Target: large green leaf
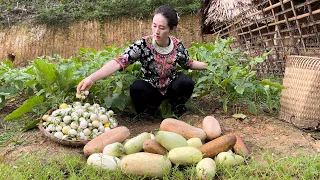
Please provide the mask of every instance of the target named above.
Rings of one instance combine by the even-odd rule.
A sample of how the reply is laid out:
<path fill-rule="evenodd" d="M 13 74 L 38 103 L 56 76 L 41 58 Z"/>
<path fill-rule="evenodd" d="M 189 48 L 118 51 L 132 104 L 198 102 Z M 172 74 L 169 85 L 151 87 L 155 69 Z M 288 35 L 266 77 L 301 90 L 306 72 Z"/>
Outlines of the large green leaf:
<path fill-rule="evenodd" d="M 87 50 L 89 49 L 85 48 L 80 47 L 79 50 L 79 52 L 83 53 L 87 53 L 89 51 Z"/>
<path fill-rule="evenodd" d="M 126 105 L 128 101 L 128 97 L 123 93 L 119 94 L 119 95 L 114 97 L 113 99 L 112 106 L 114 108 L 116 108 L 122 111 L 123 111 L 126 106 Z"/>
<path fill-rule="evenodd" d="M 221 82 L 221 86 L 225 88 L 231 81 L 230 79 L 225 79 Z"/>
<path fill-rule="evenodd" d="M 102 83 L 103 81 L 103 86 L 109 87 L 108 86 L 114 81 L 116 80 L 111 76 L 112 77 L 110 77 L 105 80 L 101 80 Z"/>
<path fill-rule="evenodd" d="M 256 71 L 250 71 L 247 75 L 248 78 L 254 77 L 256 75 Z"/>
<path fill-rule="evenodd" d="M 208 68 L 207 69 L 212 72 L 215 72 L 217 68 L 216 66 L 210 65 L 206 67 Z"/>
<path fill-rule="evenodd" d="M 123 86 L 123 82 L 121 81 L 117 81 L 116 84 L 117 86 L 113 93 L 120 94 L 122 92 Z"/>
<path fill-rule="evenodd" d="M 38 82 L 37 80 L 28 80 L 24 82 L 24 85 L 25 87 L 28 86 L 36 85 Z"/>
<path fill-rule="evenodd" d="M 160 111 L 163 118 L 177 118 L 176 116 L 172 111 L 172 109 L 170 105 L 169 104 L 168 100 L 164 100 L 160 106 Z"/>
<path fill-rule="evenodd" d="M 7 60 L 5 61 L 4 62 L 4 63 L 8 68 L 13 69 L 14 69 L 14 66 L 12 61 L 8 60 Z"/>
<path fill-rule="evenodd" d="M 256 106 L 253 102 L 249 102 L 248 104 L 248 108 L 250 112 L 251 113 L 255 115 L 259 114 L 258 113 L 257 107 Z"/>
<path fill-rule="evenodd" d="M 124 72 L 130 72 L 131 73 L 135 71 L 140 71 L 141 67 L 141 64 L 135 63 L 131 65 L 126 68 Z"/>
<path fill-rule="evenodd" d="M 22 104 L 19 108 L 15 110 L 10 114 L 5 117 L 4 120 L 9 120 L 18 118 L 22 116 L 26 113 L 32 110 L 34 107 L 43 102 L 44 97 L 42 96 L 32 96 Z"/>
<path fill-rule="evenodd" d="M 245 88 L 244 84 L 240 84 L 236 86 L 235 85 L 235 89 L 237 93 L 242 94 L 243 94 L 243 91 L 244 93 Z"/>
<path fill-rule="evenodd" d="M 39 59 L 35 60 L 34 61 L 34 65 L 36 69 L 37 79 L 39 82 L 43 87 L 47 87 L 52 85 L 57 81 L 57 77 L 58 73 L 56 69 L 55 64 L 49 63 L 48 64 L 45 60 Z"/>
<path fill-rule="evenodd" d="M 0 97 L 1 95 L 4 96 L 9 96 L 10 94 L 11 93 L 1 92 L 0 93 Z"/>
<path fill-rule="evenodd" d="M 107 108 L 110 108 L 112 106 L 113 100 L 112 96 L 110 95 L 108 96 L 107 96 L 103 99 L 104 103 L 102 105 Z"/>
<path fill-rule="evenodd" d="M 58 76 L 58 82 L 60 90 L 65 91 L 67 91 L 76 85 L 76 82 L 73 75 L 73 69 L 71 68 L 69 68 L 65 70 L 60 70 Z"/>
<path fill-rule="evenodd" d="M 34 118 L 32 116 L 31 119 L 30 117 L 28 122 L 31 121 L 31 122 L 26 124 L 22 129 L 24 131 L 25 131 L 35 128 L 40 121 L 40 119 L 37 119 L 33 121 L 30 120 L 32 119 Z"/>
<path fill-rule="evenodd" d="M 36 74 L 33 67 L 35 66 L 31 65 L 28 67 L 27 68 L 25 72 L 26 73 L 32 75 L 34 75 L 35 77 Z"/>
<path fill-rule="evenodd" d="M 14 86 L 9 86 L 11 85 L 7 86 L 0 86 L 0 93 L 5 96 L 15 96 L 19 91 L 19 87 L 16 87 L 15 83 Z"/>
<path fill-rule="evenodd" d="M 203 46 L 203 44 L 199 44 L 199 43 L 192 42 L 192 46 L 197 48 L 201 48 L 199 47 Z"/>
<path fill-rule="evenodd" d="M 208 80 L 210 78 L 208 76 L 204 76 L 200 78 L 199 77 L 197 84 L 199 84 Z"/>

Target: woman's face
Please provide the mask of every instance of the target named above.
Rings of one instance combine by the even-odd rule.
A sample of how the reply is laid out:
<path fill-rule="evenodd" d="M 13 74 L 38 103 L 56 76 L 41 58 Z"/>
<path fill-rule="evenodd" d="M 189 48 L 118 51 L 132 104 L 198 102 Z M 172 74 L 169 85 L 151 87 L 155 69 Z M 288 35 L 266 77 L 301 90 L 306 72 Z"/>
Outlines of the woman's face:
<path fill-rule="evenodd" d="M 152 28 L 153 38 L 159 43 L 163 43 L 167 42 L 171 31 L 169 25 L 168 27 L 168 22 L 166 18 L 161 14 L 157 14 L 153 17 Z M 160 45 L 162 44 L 158 44 Z"/>

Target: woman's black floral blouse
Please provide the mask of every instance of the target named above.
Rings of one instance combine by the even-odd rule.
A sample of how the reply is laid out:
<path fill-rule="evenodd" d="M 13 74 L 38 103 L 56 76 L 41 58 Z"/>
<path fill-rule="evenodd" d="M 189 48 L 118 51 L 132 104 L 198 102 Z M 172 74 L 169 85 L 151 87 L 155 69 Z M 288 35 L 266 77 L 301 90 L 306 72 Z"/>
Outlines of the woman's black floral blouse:
<path fill-rule="evenodd" d="M 127 48 L 124 53 L 116 58 L 115 59 L 122 67 L 121 71 L 131 64 L 137 61 L 141 62 L 142 66 L 141 70 L 143 75 L 143 80 L 149 82 L 153 87 L 158 88 L 160 92 L 164 95 L 166 91 L 168 86 L 177 75 L 176 67 L 178 63 L 182 68 L 187 69 L 190 67 L 193 61 L 189 57 L 187 49 L 183 46 L 182 42 L 177 39 L 173 37 L 170 37 L 174 45 L 173 50 L 168 54 L 160 54 L 153 48 L 152 41 L 152 36 L 146 36 L 136 41 Z"/>

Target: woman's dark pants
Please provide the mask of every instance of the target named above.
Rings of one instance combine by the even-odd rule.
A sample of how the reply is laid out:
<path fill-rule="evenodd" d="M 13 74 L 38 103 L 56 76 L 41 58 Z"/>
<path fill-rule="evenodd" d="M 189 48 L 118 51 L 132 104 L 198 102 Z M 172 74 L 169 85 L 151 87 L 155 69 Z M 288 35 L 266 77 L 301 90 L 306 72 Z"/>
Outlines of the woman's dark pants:
<path fill-rule="evenodd" d="M 194 87 L 195 83 L 189 77 L 184 74 L 181 74 L 177 77 L 170 83 L 165 95 L 162 95 L 158 89 L 153 87 L 150 83 L 142 80 L 136 80 L 130 87 L 130 95 L 133 103 L 138 114 L 142 112 L 146 112 L 150 114 L 154 113 L 155 109 L 156 111 L 160 105 L 161 105 L 162 101 L 168 99 L 174 110 L 178 110 L 177 111 L 185 109 L 185 104 L 192 94 Z"/>

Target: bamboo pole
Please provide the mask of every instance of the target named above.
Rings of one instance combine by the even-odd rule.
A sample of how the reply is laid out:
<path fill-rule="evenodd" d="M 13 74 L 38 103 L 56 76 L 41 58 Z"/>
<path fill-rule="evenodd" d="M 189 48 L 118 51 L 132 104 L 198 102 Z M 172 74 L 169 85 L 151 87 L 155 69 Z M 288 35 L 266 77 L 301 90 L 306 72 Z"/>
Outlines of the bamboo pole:
<path fill-rule="evenodd" d="M 277 3 L 268 7 L 264 9 L 253 13 L 247 16 L 246 18 L 249 18 L 258 14 L 262 13 L 263 11 L 267 11 L 275 8 L 279 6 L 281 6 L 281 2 Z M 291 0 L 283 0 L 283 4 L 284 4 L 290 1 Z"/>
<path fill-rule="evenodd" d="M 308 13 L 304 13 L 306 14 L 299 15 L 295 17 L 288 18 L 288 22 L 298 20 L 306 17 L 310 14 Z M 286 23 L 286 20 L 285 19 L 283 20 L 268 24 L 270 25 L 268 26 L 274 26 L 280 24 Z M 253 32 L 263 29 L 267 27 L 265 24 L 264 26 L 262 26 L 258 28 L 252 30 L 252 32 Z M 318 10 L 312 11 L 313 16 L 315 14 L 316 14 L 320 13 L 320 9 L 316 9 Z M 242 35 L 249 34 L 249 32 L 243 32 L 245 33 L 240 33 L 237 35 Z"/>
<path fill-rule="evenodd" d="M 281 6 L 281 2 L 275 4 L 261 10 L 248 15 L 249 16 L 244 17 L 244 16 L 240 18 L 234 22 L 213 34 L 213 36 L 214 36 L 227 29 L 228 28 L 233 27 L 231 26 L 236 25 L 239 23 L 245 18 L 249 18 L 260 13 L 262 13 L 265 11 L 266 11 L 270 10 L 279 6 Z M 294 20 L 301 19 L 308 16 L 310 13 L 306 13 L 295 17 L 289 18 L 288 21 L 292 21 Z M 305 5 L 309 5 L 312 3 L 317 1 L 318 0 L 313 0 L 294 6 L 297 8 L 301 7 Z M 272 26 L 284 23 L 286 22 L 286 20 L 282 20 L 272 23 L 270 23 L 269 26 Z M 287 10 L 284 12 L 280 12 L 274 15 L 276 16 L 284 14 L 284 13 L 289 11 L 291 10 Z M 260 30 L 267 27 L 268 26 L 263 26 L 258 29 L 254 30 L 251 31 L 254 32 Z M 320 9 L 313 11 L 311 14 L 316 14 L 320 13 Z M 248 23 L 247 26 L 241 28 L 244 28 L 253 25 L 253 23 Z M 283 4 L 287 3 L 288 2 L 292 0 L 283 0 Z M 231 32 L 239 30 L 239 28 L 235 29 Z M 241 35 L 247 34 L 250 32 L 242 34 Z M 223 35 L 227 35 L 225 34 L 220 34 Z M 258 20 L 260 21 L 264 20 L 262 19 L 263 20 Z M 264 18 L 265 19 L 269 17 Z M 222 27 L 221 25 L 220 27 Z M 298 19 L 295 19 L 296 18 Z"/>
<path fill-rule="evenodd" d="M 280 1 L 279 3 L 277 3 L 266 8 L 262 10 L 252 13 L 245 17 L 245 18 L 249 18 L 258 14 L 263 13 L 263 11 L 267 11 L 277 7 L 281 5 Z M 243 18 L 242 16 L 240 19 L 235 22 L 235 24 L 238 24 Z M 227 28 L 231 27 L 232 25 L 231 23 L 230 25 L 221 30 L 222 31 L 226 29 Z M 286 3 L 290 1 L 291 0 L 284 0 L 283 3 Z M 215 35 L 219 34 L 217 33 L 213 34 Z"/>

